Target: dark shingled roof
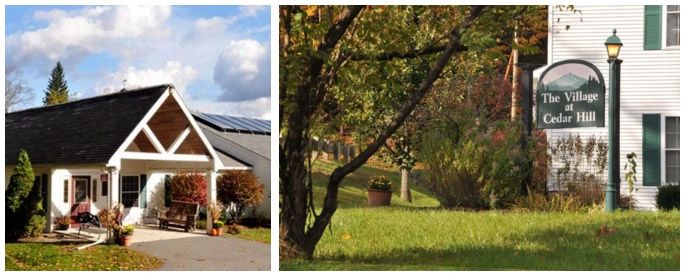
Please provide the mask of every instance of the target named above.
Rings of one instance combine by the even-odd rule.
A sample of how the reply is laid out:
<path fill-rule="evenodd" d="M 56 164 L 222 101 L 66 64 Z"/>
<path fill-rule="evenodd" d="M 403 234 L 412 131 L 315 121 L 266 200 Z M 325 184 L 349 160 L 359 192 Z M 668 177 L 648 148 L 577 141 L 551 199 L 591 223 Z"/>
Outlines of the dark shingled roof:
<path fill-rule="evenodd" d="M 32 164 L 79 164 L 106 163 L 152 106 L 170 85 L 159 85 L 140 89 L 126 90 L 111 94 L 89 98 L 52 106 L 24 110 L 5 114 L 5 159 L 6 165 L 16 165 L 20 149 L 25 149 L 28 153 Z"/>

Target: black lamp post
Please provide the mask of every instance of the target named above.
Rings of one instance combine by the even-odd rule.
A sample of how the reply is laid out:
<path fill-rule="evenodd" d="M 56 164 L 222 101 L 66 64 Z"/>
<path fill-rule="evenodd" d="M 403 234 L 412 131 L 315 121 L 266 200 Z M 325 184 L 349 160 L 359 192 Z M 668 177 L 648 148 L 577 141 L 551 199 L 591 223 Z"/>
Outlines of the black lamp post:
<path fill-rule="evenodd" d="M 616 36 L 616 29 L 613 29 L 613 35 L 608 38 L 605 43 L 607 51 L 610 68 L 609 93 L 610 93 L 609 102 L 609 120 L 608 131 L 609 135 L 608 180 L 605 192 L 605 208 L 607 212 L 612 212 L 616 209 L 620 195 L 620 189 L 619 156 L 620 152 L 619 133 L 620 129 L 619 122 L 620 98 L 620 64 L 623 62 L 618 57 L 622 44 L 621 40 Z"/>

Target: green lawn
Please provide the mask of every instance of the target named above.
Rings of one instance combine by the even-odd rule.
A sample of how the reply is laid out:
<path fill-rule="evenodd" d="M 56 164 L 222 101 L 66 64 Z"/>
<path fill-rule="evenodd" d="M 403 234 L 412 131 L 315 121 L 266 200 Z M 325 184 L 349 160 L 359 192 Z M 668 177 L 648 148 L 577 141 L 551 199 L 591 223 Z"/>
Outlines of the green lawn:
<path fill-rule="evenodd" d="M 437 200 L 424 190 L 417 188 L 417 204 L 404 204 L 394 201 L 391 208 L 372 208 L 364 207 L 365 176 L 385 171 L 364 167 L 343 183 L 347 194 L 333 218 L 332 233 L 327 231 L 317 247 L 314 261 L 281 261 L 281 270 L 507 270 L 679 270 L 679 212 L 661 213 L 644 212 L 592 213 L 516 213 L 504 211 L 469 212 L 444 210 L 429 207 L 437 204 Z M 330 171 L 334 166 L 329 163 L 316 165 L 324 172 Z M 609 234 L 598 234 L 602 224 L 613 230 Z M 317 181 L 316 194 L 321 195 L 323 181 Z M 319 180 L 325 177 L 325 173 L 319 173 Z M 395 185 L 397 174 L 392 179 Z"/>
<path fill-rule="evenodd" d="M 7 243 L 5 246 L 5 266 L 6 270 L 16 271 L 21 270 L 38 270 L 42 271 L 49 270 L 86 271 L 117 270 L 149 270 L 154 269 L 160 266 L 161 262 L 158 258 L 151 256 L 123 247 L 115 245 L 98 245 L 90 247 L 80 251 L 75 249 L 80 245 L 72 244 L 38 243 Z"/>
<path fill-rule="evenodd" d="M 258 227 L 256 228 L 247 228 L 243 229 L 240 233 L 235 235 L 224 233 L 224 236 L 229 237 L 233 237 L 245 239 L 260 242 L 269 244 L 271 241 L 271 229 Z"/>

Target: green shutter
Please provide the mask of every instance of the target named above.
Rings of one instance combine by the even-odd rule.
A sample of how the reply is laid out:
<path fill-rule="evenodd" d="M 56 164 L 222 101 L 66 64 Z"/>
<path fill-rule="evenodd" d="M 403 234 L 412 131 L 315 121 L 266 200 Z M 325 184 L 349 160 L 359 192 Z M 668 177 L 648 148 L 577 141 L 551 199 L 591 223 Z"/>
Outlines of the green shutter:
<path fill-rule="evenodd" d="M 661 49 L 661 21 L 662 5 L 646 5 L 644 15 L 644 50 L 657 50 Z"/>
<path fill-rule="evenodd" d="M 661 168 L 660 164 L 661 162 L 661 134 L 660 123 L 661 119 L 660 114 L 643 114 L 642 118 L 643 136 L 643 144 L 642 142 L 643 150 L 643 186 L 660 186 L 661 176 L 660 172 Z"/>
<path fill-rule="evenodd" d="M 146 192 L 146 174 L 141 174 L 140 176 L 140 180 L 139 199 L 139 207 L 141 208 L 145 208 L 147 207 Z"/>
<path fill-rule="evenodd" d="M 166 207 L 170 207 L 172 198 L 171 189 L 171 175 L 165 175 L 164 186 L 164 206 Z"/>

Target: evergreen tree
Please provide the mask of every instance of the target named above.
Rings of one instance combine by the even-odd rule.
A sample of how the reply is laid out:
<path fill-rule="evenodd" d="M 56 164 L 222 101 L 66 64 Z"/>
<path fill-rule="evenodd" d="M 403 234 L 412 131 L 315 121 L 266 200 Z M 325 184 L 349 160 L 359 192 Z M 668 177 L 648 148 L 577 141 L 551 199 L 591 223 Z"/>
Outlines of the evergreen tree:
<path fill-rule="evenodd" d="M 43 103 L 47 106 L 52 105 L 68 102 L 69 100 L 69 93 L 67 83 L 65 79 L 63 69 L 60 62 L 57 62 L 56 67 L 52 70 L 50 79 L 47 88 L 44 93 Z"/>
<path fill-rule="evenodd" d="M 15 167 L 5 194 L 6 198 L 5 205 L 5 215 L 6 219 L 13 219 L 10 221 L 6 221 L 5 232 L 6 230 L 6 239 L 9 243 L 15 241 L 24 234 L 24 228 L 27 220 L 26 217 L 22 217 L 23 212 L 26 208 L 24 202 L 32 191 L 35 178 L 27 152 L 22 149 L 20 153 L 17 165 Z"/>

